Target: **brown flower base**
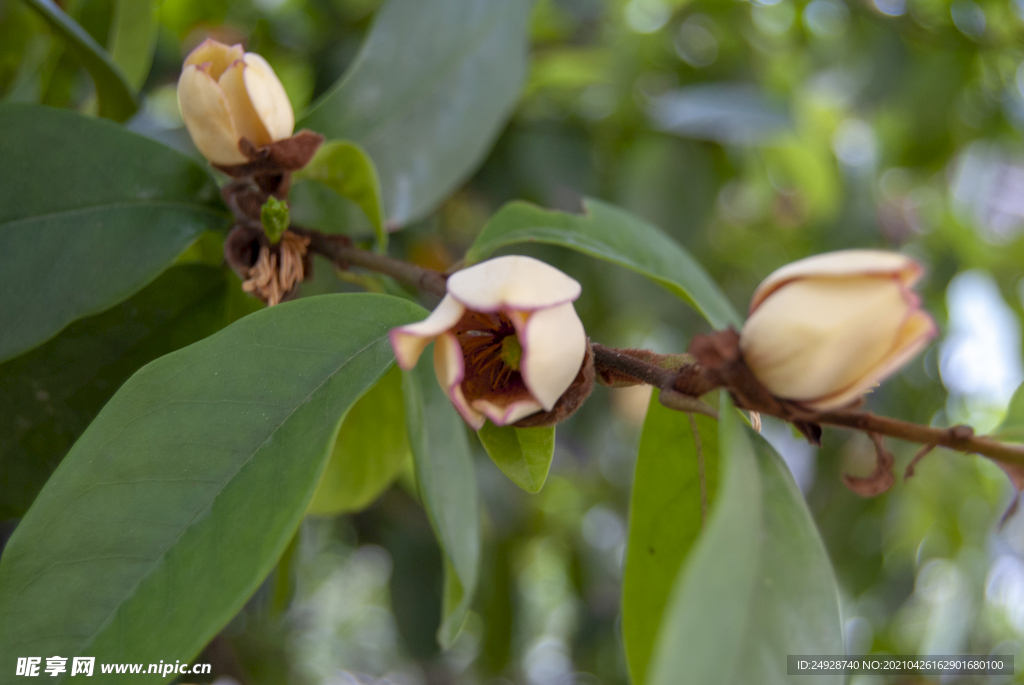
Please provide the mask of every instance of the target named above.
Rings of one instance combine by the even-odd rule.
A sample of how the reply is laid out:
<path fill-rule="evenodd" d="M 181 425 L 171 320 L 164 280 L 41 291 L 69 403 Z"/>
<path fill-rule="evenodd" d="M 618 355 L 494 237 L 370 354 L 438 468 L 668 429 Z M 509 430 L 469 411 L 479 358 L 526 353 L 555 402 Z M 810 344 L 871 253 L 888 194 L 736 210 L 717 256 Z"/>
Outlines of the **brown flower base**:
<path fill-rule="evenodd" d="M 285 172 L 295 171 L 306 166 L 325 140 L 323 135 L 305 129 L 290 137 L 258 148 L 244 136 L 239 142 L 239 149 L 251 161 L 238 165 L 225 165 L 211 164 L 217 169 L 234 178 L 241 178 L 253 176 L 281 174 Z"/>
<path fill-rule="evenodd" d="M 307 130 L 303 130 L 289 138 L 258 148 L 244 137 L 239 142 L 239 149 L 250 161 L 243 164 L 230 166 L 210 164 L 215 168 L 237 180 L 226 185 L 221 191 L 225 201 L 236 216 L 241 219 L 259 219 L 259 210 L 271 195 L 280 199 L 286 199 L 291 186 L 291 173 L 306 166 L 324 141 L 323 135 Z"/>
<path fill-rule="evenodd" d="M 686 395 L 697 397 L 719 387 L 727 388 L 739 408 L 780 417 L 794 425 L 812 445 L 821 446 L 822 427 L 813 420 L 814 413 L 807 410 L 796 403 L 777 398 L 756 378 L 743 359 L 739 345 L 739 335 L 733 328 L 709 334 L 694 336 L 688 350 L 698 363 L 682 368 L 673 383 L 674 389 Z"/>
<path fill-rule="evenodd" d="M 565 420 L 577 411 L 593 390 L 595 380 L 594 363 L 594 357 L 591 344 L 588 337 L 586 354 L 579 372 L 573 382 L 550 411 L 539 412 L 526 417 L 513 424 L 516 428 L 545 427 L 555 425 Z"/>

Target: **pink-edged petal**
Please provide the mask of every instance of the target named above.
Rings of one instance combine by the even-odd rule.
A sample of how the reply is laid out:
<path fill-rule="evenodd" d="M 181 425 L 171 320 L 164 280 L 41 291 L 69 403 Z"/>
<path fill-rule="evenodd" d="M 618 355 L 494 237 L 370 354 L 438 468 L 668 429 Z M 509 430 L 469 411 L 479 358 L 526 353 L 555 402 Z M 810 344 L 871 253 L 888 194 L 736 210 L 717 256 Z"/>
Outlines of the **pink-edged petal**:
<path fill-rule="evenodd" d="M 900 368 L 921 351 L 937 333 L 938 329 L 930 315 L 917 309 L 909 314 L 890 353 L 867 372 L 859 382 L 831 396 L 822 398 L 816 401 L 803 403 L 809 408 L 819 411 L 824 411 L 844 406 L 872 388 L 891 374 Z"/>
<path fill-rule="evenodd" d="M 518 255 L 512 255 L 491 259 L 459 271 L 448 277 L 447 291 L 469 309 L 484 312 L 492 312 L 504 309 L 531 311 L 575 301 L 581 293 L 581 286 L 577 281 L 555 268 L 537 259 Z"/>
<path fill-rule="evenodd" d="M 178 100 L 184 122 L 197 149 L 211 162 L 223 165 L 242 164 L 249 160 L 238 149 L 239 135 L 233 121 L 228 100 L 218 84 L 210 75 L 206 64 L 185 66 L 178 83 Z"/>
<path fill-rule="evenodd" d="M 477 399 L 472 402 L 472 407 L 486 416 L 496 426 L 505 426 L 516 422 L 541 410 L 542 406 L 533 399 L 524 399 L 511 402 L 506 405 L 501 405 L 487 399 Z"/>
<path fill-rule="evenodd" d="M 577 376 L 586 354 L 587 344 L 585 330 L 571 302 L 526 314 L 522 312 L 511 313 L 510 318 L 515 326 L 522 350 L 520 370 L 523 381 L 529 391 L 545 410 L 550 411 Z"/>
<path fill-rule="evenodd" d="M 246 67 L 243 72 L 243 78 L 248 95 L 257 116 L 273 142 L 291 137 L 295 122 L 294 112 L 283 85 L 270 65 L 262 56 L 254 53 L 245 53 L 244 60 Z"/>
<path fill-rule="evenodd" d="M 183 63 L 183 67 L 208 63 L 208 72 L 214 80 L 218 80 L 227 68 L 235 61 L 243 58 L 244 52 L 242 45 L 238 44 L 230 46 L 208 37 L 188 55 Z"/>
<path fill-rule="evenodd" d="M 776 396 L 809 403 L 830 396 L 859 382 L 889 354 L 913 308 L 908 299 L 909 293 L 896 278 L 852 278 L 794 280 L 769 298 L 747 320 L 740 335 L 740 345 L 745 361 L 758 379 Z"/>
<path fill-rule="evenodd" d="M 457 337 L 451 333 L 443 333 L 435 340 L 434 355 L 435 373 L 440 385 L 462 418 L 475 430 L 479 430 L 485 422 L 485 417 L 468 404 L 461 388 L 461 384 L 465 376 L 464 358 Z"/>
<path fill-rule="evenodd" d="M 413 369 L 426 346 L 439 335 L 451 329 L 462 317 L 466 309 L 449 295 L 446 295 L 429 316 L 422 321 L 390 330 L 389 337 L 399 366 L 406 370 Z"/>
<path fill-rule="evenodd" d="M 855 249 L 820 254 L 791 263 L 778 269 L 768 276 L 757 288 L 750 303 L 749 312 L 753 313 L 766 298 L 785 284 L 799 279 L 862 276 L 896 276 L 903 285 L 909 287 L 918 280 L 923 272 L 922 267 L 911 258 L 899 253 L 876 250 Z"/>
<path fill-rule="evenodd" d="M 244 60 L 240 59 L 232 63 L 219 78 L 218 82 L 227 99 L 234 124 L 240 136 L 245 137 L 258 148 L 273 142 L 270 135 L 259 116 L 250 98 L 245 81 L 245 72 L 249 69 Z"/>

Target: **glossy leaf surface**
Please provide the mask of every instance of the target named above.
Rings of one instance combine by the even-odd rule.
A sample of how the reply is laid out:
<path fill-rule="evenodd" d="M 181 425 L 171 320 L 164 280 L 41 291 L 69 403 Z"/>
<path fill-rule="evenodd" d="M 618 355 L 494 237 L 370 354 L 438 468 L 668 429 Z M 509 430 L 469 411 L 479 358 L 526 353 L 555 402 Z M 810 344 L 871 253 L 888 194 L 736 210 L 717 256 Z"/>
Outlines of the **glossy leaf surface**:
<path fill-rule="evenodd" d="M 406 430 L 401 375 L 397 367 L 393 368 L 351 408 L 344 420 L 327 466 L 309 509 L 311 514 L 334 515 L 344 512 L 361 510 L 374 501 L 392 482 L 409 460 L 410 448 Z"/>
<path fill-rule="evenodd" d="M 584 203 L 584 213 L 579 215 L 547 210 L 528 203 L 517 201 L 509 203 L 493 216 L 466 254 L 467 265 L 484 260 L 500 248 L 521 243 L 537 242 L 561 246 L 614 263 L 644 275 L 690 303 L 715 327 L 740 326 L 742 321 L 725 296 L 699 263 L 683 248 L 657 228 L 614 206 L 588 198 Z"/>
<path fill-rule="evenodd" d="M 117 63 L 95 39 L 51 0 L 26 0 L 45 20 L 51 27 L 72 49 L 92 77 L 99 101 L 99 115 L 120 122 L 125 121 L 137 111 L 138 105 L 135 93 Z"/>
<path fill-rule="evenodd" d="M 438 384 L 430 364 L 422 362 L 414 369 L 404 374 L 403 385 L 406 401 L 407 426 L 414 459 L 416 478 L 421 498 L 444 556 L 445 576 L 441 622 L 436 636 L 443 649 L 451 646 L 462 627 L 472 602 L 479 572 L 480 556 L 480 516 L 475 475 L 465 425 Z M 430 359 L 429 350 L 423 359 Z"/>
<path fill-rule="evenodd" d="M 306 179 L 324 184 L 340 195 L 351 200 L 360 207 L 369 220 L 375 231 L 381 252 L 386 250 L 388 241 L 379 176 L 373 162 L 362 147 L 350 141 L 333 141 L 323 145 L 307 166 L 296 174 L 296 179 Z"/>
<path fill-rule="evenodd" d="M 724 398 L 719 429 L 719 443 L 723 466 L 717 499 L 705 531 L 694 546 L 674 584 L 645 682 L 649 685 L 677 685 L 682 672 L 690 680 L 708 685 L 783 684 L 793 681 L 786 673 L 786 656 L 793 654 L 843 655 L 844 647 L 837 583 L 826 551 L 802 495 L 783 461 L 765 440 L 744 425 L 728 399 Z M 843 684 L 844 675 L 804 675 L 800 680 L 815 684 Z"/>
<path fill-rule="evenodd" d="M 401 226 L 426 215 L 466 180 L 483 158 L 512 111 L 523 84 L 527 57 L 527 20 L 532 3 L 527 0 L 388 0 L 378 13 L 370 33 L 354 63 L 339 83 L 325 94 L 299 124 L 335 139 L 353 139 L 367 150 L 379 170 L 389 223 Z"/>
<path fill-rule="evenodd" d="M 498 427 L 488 421 L 477 433 L 487 453 L 502 472 L 520 487 L 531 493 L 539 492 L 547 478 L 554 452 L 555 442 L 555 427 L 527 428 L 518 428 L 511 426 Z"/>
<path fill-rule="evenodd" d="M 683 562 L 702 530 L 701 498 L 696 446 L 690 422 L 685 414 L 666 408 L 652 395 L 642 431 L 631 496 L 627 553 L 623 583 L 622 633 L 632 683 L 643 683 L 667 602 Z M 696 421 L 705 462 L 705 475 L 709 506 L 713 503 L 718 483 L 719 458 L 717 421 L 699 414 Z"/>
<path fill-rule="evenodd" d="M 346 411 L 394 362 L 387 335 L 391 327 L 423 318 L 421 307 L 390 296 L 351 294 L 312 297 L 261 310 L 212 336 L 149 364 L 125 383 L 67 455 L 13 535 L 0 561 L 0 683 L 13 679 L 15 656 L 28 654 L 89 655 L 105 662 L 189 660 L 233 617 L 274 566 L 305 513 Z"/>
<path fill-rule="evenodd" d="M 54 469 L 105 403 L 129 376 L 151 360 L 204 338 L 258 307 L 257 301 L 240 293 L 237 277 L 227 269 L 193 264 L 171 268 L 133 297 L 100 314 L 73 323 L 58 336 L 39 347 L 0 366 L 0 455 L 0 518 L 22 516 Z"/>
<path fill-rule="evenodd" d="M 0 289 L 5 295 L 0 305 L 0 361 L 8 359 L 49 339 L 74 320 L 105 310 L 133 295 L 163 271 L 206 230 L 227 228 L 229 220 L 219 201 L 219 190 L 205 169 L 183 155 L 111 123 L 52 108 L 21 105 L 1 105 L 0 110 L 0 166 L 5 172 L 0 188 Z"/>
<path fill-rule="evenodd" d="M 159 26 L 158 21 L 159 2 L 155 0 L 117 0 L 111 30 L 110 56 L 132 87 L 138 89 L 142 87 L 149 73 L 153 58 Z"/>

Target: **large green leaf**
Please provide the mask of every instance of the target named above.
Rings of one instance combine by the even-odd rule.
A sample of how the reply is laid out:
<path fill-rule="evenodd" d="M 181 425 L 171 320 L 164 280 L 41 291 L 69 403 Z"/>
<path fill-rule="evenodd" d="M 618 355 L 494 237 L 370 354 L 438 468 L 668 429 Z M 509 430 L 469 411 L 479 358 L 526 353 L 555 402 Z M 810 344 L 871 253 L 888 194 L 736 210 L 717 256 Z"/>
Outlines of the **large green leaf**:
<path fill-rule="evenodd" d="M 76 22 L 51 0 L 26 0 L 34 9 L 38 11 L 56 33 L 67 42 L 89 72 L 93 80 L 99 102 L 99 115 L 119 122 L 127 120 L 137 111 L 138 105 L 134 92 L 118 66 L 108 53 Z"/>
<path fill-rule="evenodd" d="M 152 64 L 159 25 L 158 18 L 158 0 L 117 0 L 111 30 L 111 57 L 133 88 L 138 89 L 144 84 Z"/>
<path fill-rule="evenodd" d="M 581 215 L 546 210 L 526 202 L 516 201 L 507 204 L 493 216 L 466 254 L 466 265 L 486 259 L 498 248 L 521 243 L 536 242 L 557 245 L 612 262 L 646 276 L 690 303 L 716 328 L 742 325 L 742 320 L 722 292 L 701 266 L 688 252 L 657 228 L 614 206 L 588 198 L 584 203 L 585 212 Z"/>
<path fill-rule="evenodd" d="M 724 468 L 716 502 L 704 534 L 698 539 L 674 585 L 645 682 L 649 685 L 677 685 L 683 673 L 687 681 L 707 685 L 785 684 L 793 681 L 786 674 L 786 655 L 795 654 L 843 655 L 844 651 L 838 589 L 827 553 L 801 494 L 784 462 L 762 438 L 743 425 L 727 396 L 722 405 L 719 442 Z M 842 675 L 803 676 L 801 683 L 842 685 Z"/>
<path fill-rule="evenodd" d="M 375 500 L 391 483 L 409 460 L 410 449 L 405 422 L 401 371 L 396 366 L 355 404 L 345 417 L 328 464 L 309 508 L 311 514 L 333 515 L 344 512 L 361 510 Z"/>
<path fill-rule="evenodd" d="M 0 107 L 0 169 L 4 169 L 0 192 L 0 293 L 0 362 L 46 341 L 76 319 L 105 310 L 136 293 L 173 262 L 203 231 L 226 228 L 229 220 L 220 207 L 219 192 L 208 172 L 185 156 L 151 140 L 125 131 L 113 123 L 47 107 L 7 104 Z"/>
<path fill-rule="evenodd" d="M 322 183 L 359 206 L 369 220 L 376 234 L 380 251 L 386 252 L 388 239 L 379 178 L 376 168 L 364 149 L 351 141 L 332 141 L 321 147 L 307 166 L 295 174 L 296 179 L 306 179 Z"/>
<path fill-rule="evenodd" d="M 0 518 L 23 516 L 53 470 L 106 402 L 130 375 L 155 358 L 197 341 L 227 325 L 245 311 L 236 311 L 235 302 L 241 297 L 236 276 L 226 268 L 197 265 L 173 267 L 133 297 L 103 313 L 77 321 L 47 343 L 0 366 L 0 463 Z M 246 302 L 258 302 L 246 296 Z"/>
<path fill-rule="evenodd" d="M 509 116 L 523 84 L 527 57 L 527 20 L 532 3 L 528 0 L 388 0 L 378 13 L 372 29 L 351 69 L 298 124 L 324 134 L 331 139 L 352 139 L 368 150 L 380 173 L 388 219 L 395 225 L 404 225 L 429 213 L 474 171 Z"/>
<path fill-rule="evenodd" d="M 512 426 L 496 427 L 489 420 L 478 432 L 478 436 L 487 453 L 498 467 L 514 482 L 529 493 L 539 492 L 547 478 L 553 456 L 555 444 L 555 430 L 554 426 L 537 428 L 516 428 Z"/>
<path fill-rule="evenodd" d="M 462 627 L 471 605 L 479 573 L 480 553 L 479 508 L 474 470 L 465 425 L 438 384 L 430 364 L 423 361 L 413 370 L 404 374 L 407 425 L 414 458 L 416 477 L 420 495 L 445 559 L 445 579 L 441 621 L 437 635 L 438 641 L 445 649 L 452 644 Z M 433 356 L 424 354 L 424 361 Z"/>
<path fill-rule="evenodd" d="M 628 543 L 623 585 L 622 626 L 624 644 L 632 683 L 643 684 L 665 607 L 682 564 L 702 529 L 701 496 L 696 446 L 689 420 L 685 414 L 668 409 L 652 396 L 642 432 L 631 495 Z M 705 465 L 706 490 L 709 503 L 713 503 L 718 481 L 719 458 L 717 421 L 699 414 L 696 419 Z"/>
<path fill-rule="evenodd" d="M 195 344 L 154 361 L 133 376 L 107 404 L 65 458 L 14 533 L 0 561 L 0 683 L 13 682 L 16 655 L 89 655 L 105 662 L 148 662 L 191 659 L 238 611 L 280 557 L 306 511 L 346 411 L 393 364 L 388 329 L 423 317 L 424 310 L 405 300 L 382 295 L 348 294 L 312 297 L 264 309 Z"/>

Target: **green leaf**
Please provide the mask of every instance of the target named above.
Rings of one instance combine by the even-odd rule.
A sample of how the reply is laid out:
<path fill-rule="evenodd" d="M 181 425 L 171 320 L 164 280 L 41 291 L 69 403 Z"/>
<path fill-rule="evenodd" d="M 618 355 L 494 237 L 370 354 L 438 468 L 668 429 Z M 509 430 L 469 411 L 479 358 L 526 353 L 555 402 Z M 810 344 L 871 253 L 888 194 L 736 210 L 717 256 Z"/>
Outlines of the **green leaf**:
<path fill-rule="evenodd" d="M 135 90 L 140 89 L 145 82 L 152 64 L 159 25 L 157 0 L 117 0 L 111 29 L 110 56 Z"/>
<path fill-rule="evenodd" d="M 512 111 L 524 81 L 527 56 L 527 21 L 532 3 L 527 0 L 388 0 L 379 12 L 362 49 L 344 78 L 318 101 L 299 125 L 322 133 L 330 139 L 351 139 L 365 147 L 380 173 L 387 216 L 392 224 L 402 226 L 425 216 L 467 179 L 484 157 Z"/>
<path fill-rule="evenodd" d="M 208 338 L 150 363 L 123 385 L 70 451 L 15 531 L 0 559 L 0 654 L 5 655 L 4 678 L 10 678 L 6 660 L 20 654 L 90 655 L 105 662 L 189 661 L 236 614 L 278 560 L 303 517 L 331 451 L 344 413 L 394 362 L 387 335 L 390 328 L 423 318 L 424 310 L 406 300 L 382 295 L 345 294 L 311 297 L 258 311 Z"/>
<path fill-rule="evenodd" d="M 584 214 L 578 215 L 546 210 L 525 202 L 517 201 L 506 204 L 493 216 L 467 252 L 465 262 L 470 265 L 488 258 L 497 249 L 514 244 L 536 242 L 561 246 L 620 265 L 648 277 L 691 304 L 716 328 L 741 325 L 742 321 L 726 297 L 701 266 L 688 252 L 657 228 L 614 206 L 588 198 L 584 203 Z"/>
<path fill-rule="evenodd" d="M 407 428 L 412 449 L 419 492 L 445 560 L 445 581 L 441 622 L 436 636 L 443 649 L 451 646 L 462 627 L 471 605 L 478 577 L 480 558 L 480 524 L 475 475 L 465 425 L 436 381 L 430 363 L 420 363 L 415 369 L 404 374 L 403 385 L 406 402 Z"/>
<path fill-rule="evenodd" d="M 54 469 L 102 407 L 129 376 L 151 360 L 202 339 L 229 324 L 235 317 L 233 301 L 238 290 L 238 279 L 226 268 L 194 265 L 171 268 L 136 295 L 106 312 L 75 322 L 55 338 L 28 353 L 0 365 L 0 446 L 0 518 L 22 516 Z"/>
<path fill-rule="evenodd" d="M 786 674 L 787 654 L 844 654 L 838 587 L 826 551 L 803 498 L 784 462 L 762 438 L 742 424 L 728 397 L 724 397 L 718 438 L 724 465 L 717 501 L 704 534 L 699 538 L 675 582 L 648 671 L 647 685 L 678 685 L 680 673 L 686 673 L 687 681 L 707 685 L 786 684 L 792 681 Z M 804 676 L 800 682 L 842 685 L 842 675 Z"/>
<path fill-rule="evenodd" d="M 1009 404 L 1006 415 L 997 430 L 993 432 L 993 437 L 1001 441 L 1014 442 L 1024 442 L 1024 383 L 1014 393 Z"/>
<path fill-rule="evenodd" d="M 68 43 L 92 77 L 99 101 L 99 115 L 120 122 L 125 121 L 137 111 L 138 105 L 135 94 L 117 65 L 111 57 L 79 24 L 66 14 L 51 0 L 26 0 L 35 10 L 39 12 L 55 32 Z"/>
<path fill-rule="evenodd" d="M 346 415 L 329 461 L 309 509 L 312 514 L 330 515 L 363 509 L 376 499 L 390 484 L 409 461 L 410 449 L 405 423 L 401 373 L 396 366 L 384 376 L 379 383 L 358 401 Z"/>
<path fill-rule="evenodd" d="M 370 221 L 378 240 L 378 247 L 381 252 L 386 251 L 388 240 L 379 177 L 373 162 L 362 147 L 350 141 L 332 141 L 322 146 L 307 166 L 295 174 L 295 179 L 307 179 L 325 184 L 340 195 L 351 200 L 359 206 Z"/>
<path fill-rule="evenodd" d="M 622 632 L 631 681 L 640 684 L 644 683 L 661 621 L 675 580 L 683 563 L 702 530 L 701 499 L 696 446 L 689 419 L 685 414 L 665 408 L 654 394 L 650 402 L 641 437 L 631 496 L 627 553 L 623 583 Z M 705 461 L 706 488 L 709 504 L 713 503 L 718 483 L 719 458 L 717 421 L 698 414 L 696 420 Z"/>
<path fill-rule="evenodd" d="M 163 271 L 206 230 L 225 229 L 229 222 L 220 202 L 218 189 L 207 171 L 183 155 L 149 139 L 128 132 L 110 122 L 46 107 L 9 104 L 0 107 L 0 166 L 5 172 L 0 188 L 0 292 L 5 293 L 0 308 L 0 361 L 13 357 L 49 339 L 74 320 L 105 310 L 133 295 Z"/>
<path fill-rule="evenodd" d="M 477 434 L 488 454 L 497 466 L 515 483 L 529 493 L 538 493 L 546 480 L 553 456 L 555 443 L 555 427 L 527 428 L 518 428 L 511 426 L 498 427 L 487 421 Z"/>

